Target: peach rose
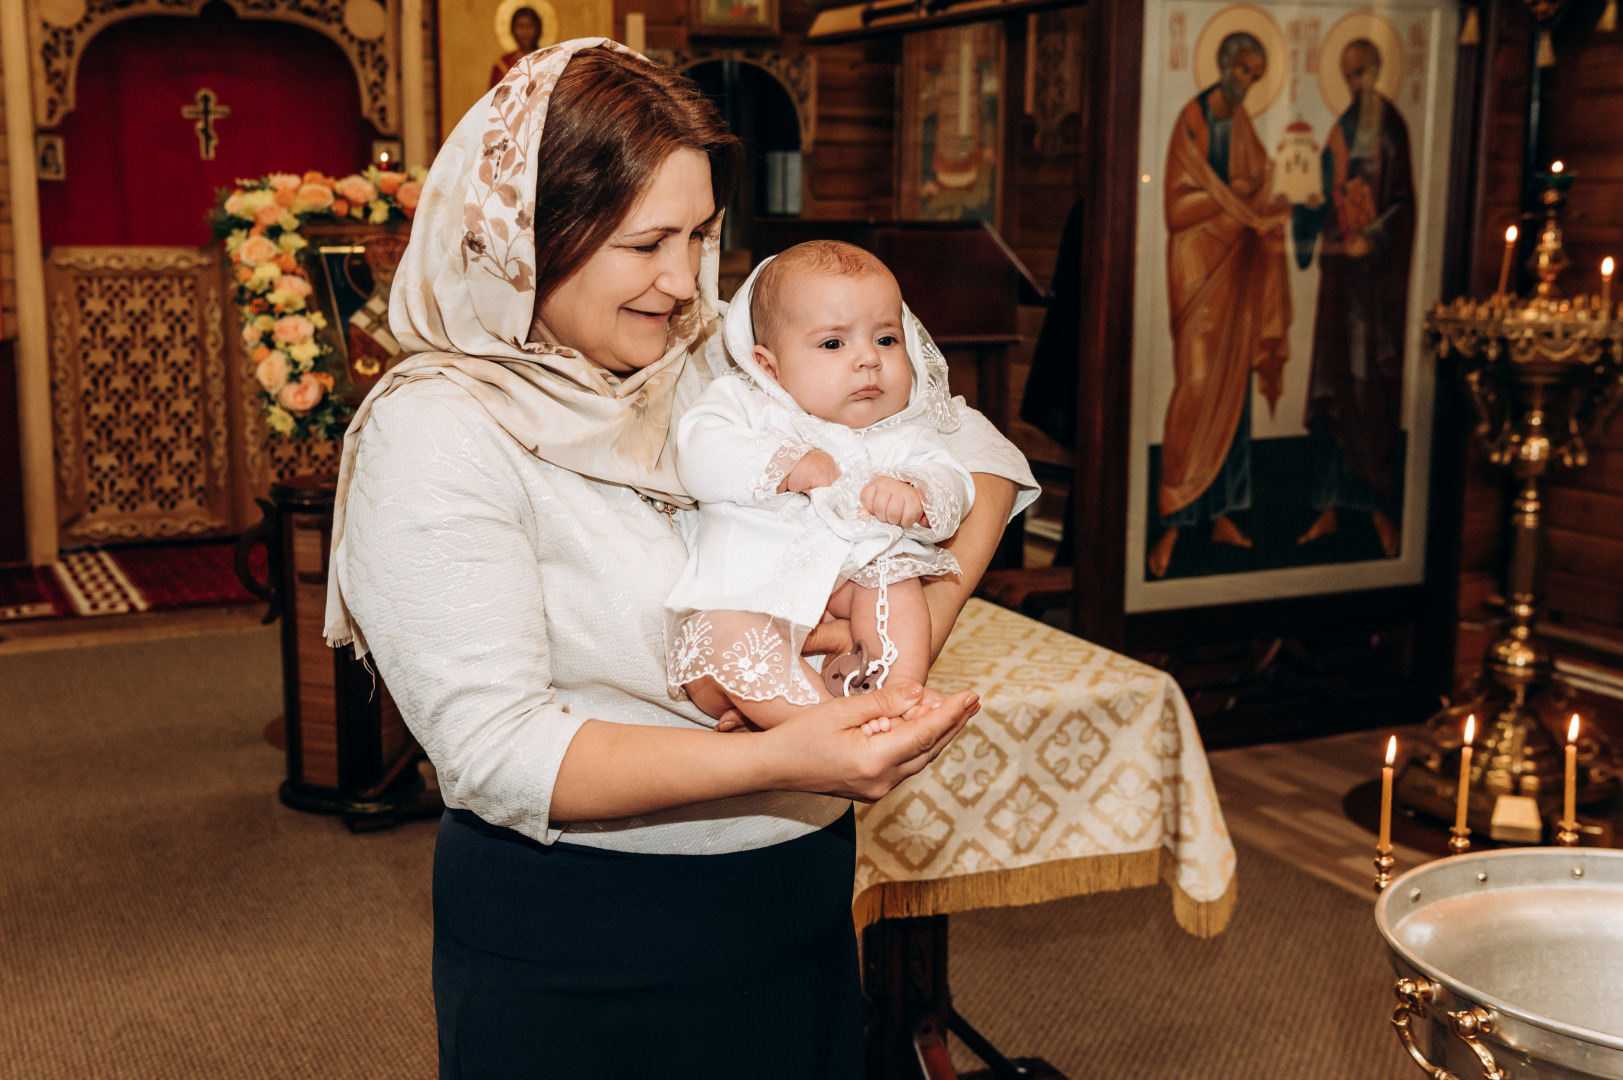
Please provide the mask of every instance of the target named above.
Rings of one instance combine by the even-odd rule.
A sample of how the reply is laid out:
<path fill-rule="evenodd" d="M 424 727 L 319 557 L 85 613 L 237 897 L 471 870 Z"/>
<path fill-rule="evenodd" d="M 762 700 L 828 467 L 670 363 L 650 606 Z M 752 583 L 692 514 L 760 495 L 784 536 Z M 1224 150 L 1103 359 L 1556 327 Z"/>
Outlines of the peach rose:
<path fill-rule="evenodd" d="M 291 190 L 280 190 L 275 192 L 273 199 L 275 205 L 282 208 L 290 208 L 296 200 L 296 192 Z"/>
<path fill-rule="evenodd" d="M 414 215 L 422 193 L 422 185 L 420 181 L 410 180 L 402 183 L 399 187 L 396 195 L 397 201 L 408 216 Z"/>
<path fill-rule="evenodd" d="M 266 227 L 277 222 L 281 215 L 283 208 L 273 202 L 259 208 L 253 219 L 257 226 Z"/>
<path fill-rule="evenodd" d="M 253 235 L 244 240 L 238 253 L 245 266 L 254 267 L 275 259 L 280 253 L 277 244 L 262 235 Z"/>
<path fill-rule="evenodd" d="M 276 320 L 273 330 L 273 339 L 279 343 L 288 344 L 301 344 L 312 339 L 314 332 L 314 324 L 307 317 L 297 314 L 284 316 Z"/>
<path fill-rule="evenodd" d="M 308 298 L 312 292 L 312 285 L 308 280 L 301 276 L 294 274 L 285 274 L 276 280 L 273 287 L 274 291 L 282 292 L 302 300 Z"/>
<path fill-rule="evenodd" d="M 306 183 L 298 189 L 295 206 L 302 208 L 303 212 L 318 211 L 327 209 L 333 205 L 333 193 L 330 187 L 316 183 Z"/>
<path fill-rule="evenodd" d="M 385 195 L 392 195 L 397 191 L 406 178 L 403 174 L 395 172 L 381 172 L 378 177 L 376 184 L 378 191 Z"/>
<path fill-rule="evenodd" d="M 225 213 L 235 217 L 244 218 L 248 216 L 245 206 L 245 193 L 238 190 L 226 199 L 223 205 Z"/>
<path fill-rule="evenodd" d="M 305 414 L 318 405 L 326 392 L 320 380 L 313 374 L 307 373 L 300 378 L 298 382 L 290 382 L 283 386 L 277 394 L 277 401 L 288 411 L 297 415 Z"/>
<path fill-rule="evenodd" d="M 290 371 L 287 357 L 279 351 L 269 351 L 266 356 L 257 363 L 255 369 L 255 377 L 267 393 L 277 395 L 286 387 Z"/>
<path fill-rule="evenodd" d="M 338 181 L 334 186 L 336 194 L 345 199 L 352 205 L 367 203 L 378 196 L 375 186 L 360 175 L 350 175 Z"/>
<path fill-rule="evenodd" d="M 312 170 L 307 172 L 302 175 L 302 182 L 307 185 L 312 184 L 316 184 L 331 187 L 333 183 L 332 179 L 327 177 L 321 172 Z"/>
<path fill-rule="evenodd" d="M 304 182 L 301 176 L 294 174 L 279 174 L 273 174 L 268 178 L 271 188 L 276 192 L 291 191 L 296 191 Z"/>
<path fill-rule="evenodd" d="M 347 214 L 349 210 L 349 203 L 343 199 L 335 199 L 332 206 L 332 213 L 337 216 L 343 216 Z"/>

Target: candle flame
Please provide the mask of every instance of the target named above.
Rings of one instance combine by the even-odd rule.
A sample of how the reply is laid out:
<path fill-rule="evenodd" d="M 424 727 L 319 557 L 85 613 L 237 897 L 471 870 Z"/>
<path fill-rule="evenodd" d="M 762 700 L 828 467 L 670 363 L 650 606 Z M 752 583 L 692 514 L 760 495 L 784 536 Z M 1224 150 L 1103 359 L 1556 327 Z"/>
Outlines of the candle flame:
<path fill-rule="evenodd" d="M 389 155 L 386 151 L 380 153 L 380 163 L 386 166 L 389 160 Z"/>
<path fill-rule="evenodd" d="M 1579 715 L 1574 713 L 1569 724 L 1568 733 L 1568 742 L 1575 742 L 1579 725 Z"/>
<path fill-rule="evenodd" d="M 1468 745 L 1472 744 L 1474 733 L 1474 714 L 1468 716 L 1464 731 L 1464 742 Z"/>
<path fill-rule="evenodd" d="M 1386 753 L 1385 763 L 1388 767 L 1394 765 L 1397 744 L 1395 735 L 1390 737 Z"/>
<path fill-rule="evenodd" d="M 1516 225 L 1512 225 L 1507 228 L 1505 235 L 1506 244 L 1511 244 L 1515 242 L 1519 234 L 1519 231 Z"/>
<path fill-rule="evenodd" d="M 1564 163 L 1558 160 L 1552 163 L 1551 172 L 1558 175 L 1564 171 Z"/>
<path fill-rule="evenodd" d="M 1604 259 L 1601 267 L 1602 271 L 1603 277 L 1610 278 L 1613 274 L 1615 267 L 1614 259 L 1609 256 Z"/>

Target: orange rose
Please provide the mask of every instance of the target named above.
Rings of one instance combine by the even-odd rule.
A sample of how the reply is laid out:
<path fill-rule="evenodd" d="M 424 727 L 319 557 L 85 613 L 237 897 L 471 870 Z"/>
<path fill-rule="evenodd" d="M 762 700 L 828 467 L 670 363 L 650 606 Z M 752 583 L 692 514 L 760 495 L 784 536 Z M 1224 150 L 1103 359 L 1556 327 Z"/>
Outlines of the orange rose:
<path fill-rule="evenodd" d="M 290 208 L 293 204 L 296 198 L 296 191 L 292 190 L 280 190 L 275 192 L 273 199 L 275 204 L 282 208 Z"/>
<path fill-rule="evenodd" d="M 280 253 L 279 245 L 262 235 L 253 235 L 244 240 L 238 251 L 243 263 L 248 267 L 254 267 L 276 259 Z"/>
<path fill-rule="evenodd" d="M 253 219 L 256 225 L 262 228 L 267 227 L 277 222 L 281 215 L 283 208 L 273 202 L 261 207 L 256 213 Z"/>
<path fill-rule="evenodd" d="M 392 172 L 381 172 L 378 177 L 376 183 L 378 191 L 385 195 L 392 195 L 397 191 L 406 178 L 403 174 Z"/>
<path fill-rule="evenodd" d="M 333 203 L 333 193 L 330 187 L 317 183 L 306 183 L 298 189 L 295 205 L 299 212 L 321 211 L 331 207 Z"/>
<path fill-rule="evenodd" d="M 305 185 L 316 184 L 330 187 L 333 182 L 321 172 L 312 170 L 303 174 L 302 181 Z"/>
<path fill-rule="evenodd" d="M 321 382 L 312 374 L 307 373 L 296 382 L 289 382 L 281 388 L 277 395 L 277 402 L 294 415 L 304 415 L 319 404 L 326 391 Z"/>
<path fill-rule="evenodd" d="M 237 272 L 237 278 L 239 282 L 245 283 L 251 280 L 254 272 L 248 267 L 244 266 L 239 266 Z"/>
<path fill-rule="evenodd" d="M 333 214 L 337 216 L 343 216 L 347 214 L 349 210 L 349 205 L 347 201 L 343 199 L 335 199 L 331 208 Z"/>
<path fill-rule="evenodd" d="M 297 268 L 297 263 L 294 257 L 290 254 L 285 253 L 278 256 L 275 261 L 278 267 L 283 270 L 284 274 L 292 274 Z"/>
<path fill-rule="evenodd" d="M 422 191 L 422 183 L 415 180 L 407 180 L 400 185 L 397 192 L 397 200 L 404 212 L 409 216 L 413 216 L 418 205 Z"/>
<path fill-rule="evenodd" d="M 252 360 L 256 365 L 263 361 L 273 351 L 267 346 L 261 344 L 255 348 L 252 354 Z"/>
<path fill-rule="evenodd" d="M 334 388 L 335 381 L 333 376 L 327 373 L 321 372 L 312 372 L 312 376 L 329 392 Z"/>
<path fill-rule="evenodd" d="M 345 199 L 353 206 L 367 203 L 377 197 L 377 188 L 363 177 L 353 174 L 338 181 L 333 187 L 336 194 Z"/>

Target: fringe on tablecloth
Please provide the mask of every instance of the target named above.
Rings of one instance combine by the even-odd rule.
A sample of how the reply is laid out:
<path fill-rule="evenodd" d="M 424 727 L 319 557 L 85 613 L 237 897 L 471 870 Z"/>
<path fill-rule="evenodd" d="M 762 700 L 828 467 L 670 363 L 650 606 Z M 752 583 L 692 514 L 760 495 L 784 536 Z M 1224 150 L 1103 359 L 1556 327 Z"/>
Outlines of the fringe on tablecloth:
<path fill-rule="evenodd" d="M 1202 939 L 1218 935 L 1229 923 L 1237 900 L 1236 879 L 1232 877 L 1224 894 L 1214 901 L 1198 901 L 1177 884 L 1177 864 L 1170 850 L 1159 848 L 1146 851 L 1104 854 L 1048 862 L 1028 867 L 998 870 L 930 880 L 882 882 L 862 891 L 853 904 L 853 918 L 858 932 L 879 919 L 947 914 L 985 908 L 1029 905 L 1073 896 L 1151 886 L 1164 881 L 1171 887 L 1174 918 L 1183 930 Z"/>

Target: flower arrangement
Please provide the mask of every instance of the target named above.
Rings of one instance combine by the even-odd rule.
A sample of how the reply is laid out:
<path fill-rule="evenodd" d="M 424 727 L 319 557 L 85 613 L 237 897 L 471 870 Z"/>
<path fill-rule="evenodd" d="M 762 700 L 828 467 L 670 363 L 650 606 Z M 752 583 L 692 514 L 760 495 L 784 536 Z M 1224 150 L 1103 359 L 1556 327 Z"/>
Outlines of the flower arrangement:
<path fill-rule="evenodd" d="M 309 302 L 313 290 L 306 263 L 308 242 L 300 233 L 307 221 L 350 218 L 380 226 L 413 218 L 427 170 L 417 166 L 404 173 L 371 167 L 338 180 L 318 172 L 272 174 L 258 179 L 239 180 L 234 191 L 222 191 L 210 219 L 215 238 L 223 240 L 234 269 L 235 301 L 241 313 L 243 340 L 263 395 L 263 407 L 270 429 L 281 438 L 342 438 L 351 411 L 331 395 L 335 380 L 331 370 L 341 362 L 330 345 L 319 339 L 327 321 Z"/>

